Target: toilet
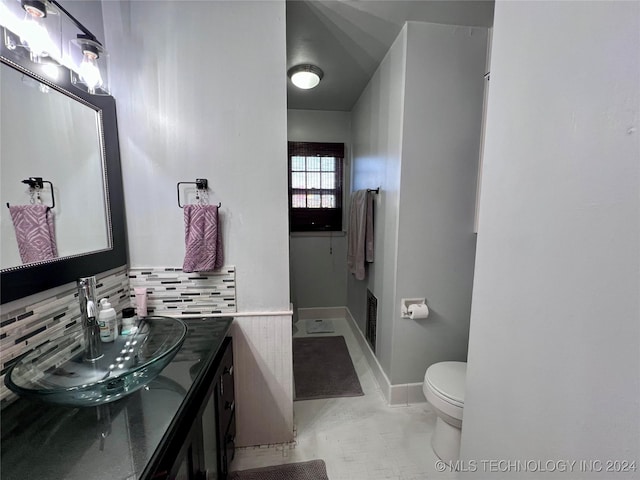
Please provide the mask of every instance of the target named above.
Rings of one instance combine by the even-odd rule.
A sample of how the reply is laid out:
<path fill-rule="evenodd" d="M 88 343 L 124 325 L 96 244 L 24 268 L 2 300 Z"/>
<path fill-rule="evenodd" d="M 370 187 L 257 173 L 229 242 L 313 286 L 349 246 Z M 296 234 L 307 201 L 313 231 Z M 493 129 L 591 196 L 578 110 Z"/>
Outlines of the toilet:
<path fill-rule="evenodd" d="M 463 414 L 466 371 L 466 362 L 448 361 L 431 365 L 426 371 L 423 386 L 423 391 L 427 400 L 437 414 L 436 427 L 432 437 L 431 445 L 437 456 L 445 462 L 458 460 L 459 456 L 461 432 Z"/>

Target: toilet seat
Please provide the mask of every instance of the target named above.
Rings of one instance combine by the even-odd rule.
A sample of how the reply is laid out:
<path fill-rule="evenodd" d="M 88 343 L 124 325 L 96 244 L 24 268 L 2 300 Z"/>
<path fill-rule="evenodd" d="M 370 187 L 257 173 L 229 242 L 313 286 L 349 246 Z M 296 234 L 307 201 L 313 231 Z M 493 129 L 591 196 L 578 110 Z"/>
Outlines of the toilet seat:
<path fill-rule="evenodd" d="M 425 381 L 433 391 L 433 393 L 445 401 L 461 408 L 464 406 L 464 400 L 466 376 L 466 362 L 448 361 L 434 364 L 429 367 L 425 374 Z"/>
<path fill-rule="evenodd" d="M 431 441 L 432 448 L 438 457 L 445 462 L 458 460 L 459 455 L 464 402 L 464 395 L 466 379 L 466 363 L 450 361 L 433 364 L 426 370 L 423 386 L 423 391 L 428 402 L 436 415 L 436 426 Z"/>
<path fill-rule="evenodd" d="M 423 391 L 428 402 L 437 410 L 446 416 L 448 421 L 457 425 L 461 422 L 463 414 L 464 400 L 464 395 L 466 376 L 466 362 L 452 362 L 442 362 L 431 365 L 426 371 L 423 386 Z"/>

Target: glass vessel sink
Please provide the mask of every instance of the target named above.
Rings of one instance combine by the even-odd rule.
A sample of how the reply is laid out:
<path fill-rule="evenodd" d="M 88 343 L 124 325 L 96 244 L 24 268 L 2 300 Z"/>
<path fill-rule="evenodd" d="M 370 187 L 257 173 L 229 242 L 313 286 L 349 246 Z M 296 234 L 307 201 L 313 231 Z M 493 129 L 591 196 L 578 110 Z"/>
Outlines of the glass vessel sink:
<path fill-rule="evenodd" d="M 93 406 L 117 400 L 141 388 L 155 378 L 173 358 L 183 343 L 187 330 L 186 324 L 180 319 L 160 316 L 149 316 L 140 320 L 130 335 L 117 337 L 115 341 L 101 344 L 103 356 L 94 361 L 84 361 L 84 338 L 82 329 L 74 330 L 43 344 L 19 360 L 5 376 L 6 386 L 19 395 L 57 404 L 71 406 Z"/>

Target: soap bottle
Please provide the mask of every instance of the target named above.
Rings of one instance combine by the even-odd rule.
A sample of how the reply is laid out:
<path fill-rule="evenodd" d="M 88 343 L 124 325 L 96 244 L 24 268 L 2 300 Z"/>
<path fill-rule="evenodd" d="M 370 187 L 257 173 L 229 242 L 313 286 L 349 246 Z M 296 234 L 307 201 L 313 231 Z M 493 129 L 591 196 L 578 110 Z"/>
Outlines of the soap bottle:
<path fill-rule="evenodd" d="M 100 301 L 101 309 L 98 316 L 98 322 L 100 330 L 100 337 L 102 342 L 113 342 L 117 336 L 117 318 L 115 310 L 112 307 L 107 298 L 104 298 Z"/>
<path fill-rule="evenodd" d="M 136 316 L 135 315 L 135 309 L 131 307 L 127 307 L 123 309 L 122 328 L 121 335 L 126 336 L 131 334 L 132 330 L 135 325 Z"/>

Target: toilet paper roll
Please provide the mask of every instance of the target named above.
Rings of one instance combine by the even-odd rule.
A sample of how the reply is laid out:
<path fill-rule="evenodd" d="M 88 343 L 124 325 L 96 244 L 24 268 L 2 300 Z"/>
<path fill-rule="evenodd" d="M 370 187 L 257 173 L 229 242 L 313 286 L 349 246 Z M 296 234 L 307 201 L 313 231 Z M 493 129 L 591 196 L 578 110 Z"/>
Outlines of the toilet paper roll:
<path fill-rule="evenodd" d="M 427 318 L 429 314 L 429 310 L 427 304 L 413 304 L 408 307 L 409 319 L 418 319 Z"/>

